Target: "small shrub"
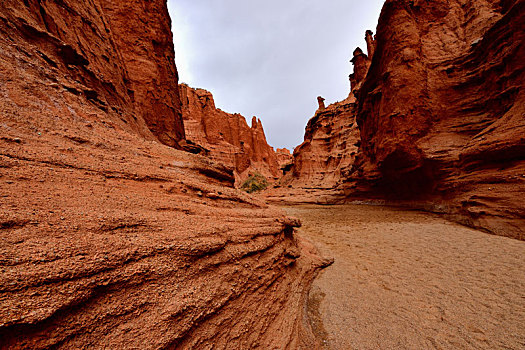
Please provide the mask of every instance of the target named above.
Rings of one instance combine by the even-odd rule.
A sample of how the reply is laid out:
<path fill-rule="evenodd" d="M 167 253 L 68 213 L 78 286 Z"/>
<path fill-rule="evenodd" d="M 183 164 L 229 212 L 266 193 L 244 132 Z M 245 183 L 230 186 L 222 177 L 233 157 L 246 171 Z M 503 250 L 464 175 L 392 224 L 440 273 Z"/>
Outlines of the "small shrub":
<path fill-rule="evenodd" d="M 252 193 L 264 190 L 268 187 L 268 182 L 266 178 L 262 175 L 259 173 L 253 173 L 255 174 L 250 174 L 250 175 L 242 184 L 240 188 L 244 191 L 248 193 Z"/>

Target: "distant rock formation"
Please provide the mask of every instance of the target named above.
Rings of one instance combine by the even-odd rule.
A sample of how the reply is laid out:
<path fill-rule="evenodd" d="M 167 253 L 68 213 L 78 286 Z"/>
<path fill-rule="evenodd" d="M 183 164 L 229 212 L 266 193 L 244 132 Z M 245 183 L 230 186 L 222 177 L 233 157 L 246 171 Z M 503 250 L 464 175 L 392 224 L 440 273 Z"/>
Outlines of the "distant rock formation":
<path fill-rule="evenodd" d="M 353 54 L 354 73 L 350 75 L 351 89 L 349 95 L 345 100 L 331 104 L 326 108 L 324 103 L 325 99 L 320 96 L 317 98 L 319 107 L 314 116 L 308 121 L 305 131 L 304 142 L 295 148 L 292 165 L 287 168 L 281 182 L 286 186 L 286 190 L 274 190 L 267 195 L 270 200 L 278 198 L 289 198 L 287 200 L 297 202 L 314 202 L 341 201 L 343 196 L 341 184 L 346 177 L 351 171 L 360 146 L 360 135 L 356 119 L 356 99 L 354 95 L 361 86 L 370 65 L 370 58 L 358 47 Z M 372 36 L 372 31 L 367 31 L 367 39 L 370 43 L 369 48 L 373 48 L 376 43 L 368 38 Z M 304 190 L 312 195 L 304 195 Z M 318 190 L 324 191 L 323 195 L 319 194 Z M 335 190 L 328 194 L 329 190 Z"/>
<path fill-rule="evenodd" d="M 325 99 L 323 97 L 319 96 L 317 97 L 318 103 L 318 110 L 323 110 L 327 107 L 325 107 L 325 102 L 324 104 Z"/>
<path fill-rule="evenodd" d="M 354 50 L 353 55 L 351 62 L 354 67 L 354 73 L 350 75 L 351 87 L 351 91 L 354 92 L 358 90 L 365 78 L 367 73 L 370 66 L 371 60 L 359 47 Z"/>
<path fill-rule="evenodd" d="M 196 147 L 185 142 L 169 18 L 165 0 L 134 1 L 1 0 L 0 11 L 0 349 L 195 349 L 218 348 L 253 349 L 316 348 L 316 341 L 304 317 L 307 292 L 317 270 L 330 262 L 321 259 L 312 245 L 293 233 L 300 222 L 233 188 L 233 169 L 204 157 L 177 150 L 173 147 Z M 252 128 L 224 129 L 254 149 L 249 158 L 264 161 L 264 134 L 257 120 Z"/>
<path fill-rule="evenodd" d="M 253 116 L 250 127 L 243 116 L 239 114 L 230 114 L 216 108 L 212 94 L 204 89 L 194 89 L 185 84 L 179 85 L 182 102 L 182 111 L 187 140 L 194 144 L 199 145 L 205 149 L 205 153 L 211 158 L 233 168 L 237 183 L 242 179 L 248 177 L 249 173 L 257 172 L 271 179 L 276 179 L 282 175 L 277 155 L 272 147 L 268 145 L 261 121 Z"/>
<path fill-rule="evenodd" d="M 357 144 L 359 140 L 359 131 L 355 122 L 355 101 L 352 96 L 343 101 L 332 104 L 322 110 L 318 110 L 314 117 L 307 123 L 305 134 L 305 141 L 295 149 L 292 169 L 284 176 L 283 183 L 306 188 L 322 188 L 326 189 L 333 188 L 341 182 L 342 173 L 349 170 L 353 163 L 355 155 L 358 149 Z"/>
<path fill-rule="evenodd" d="M 286 167 L 290 166 L 293 161 L 293 157 L 290 151 L 291 150 L 285 149 L 287 148 L 279 149 L 279 147 L 276 151 L 277 159 L 279 166 L 280 169 L 284 171 Z"/>
<path fill-rule="evenodd" d="M 365 34 L 365 40 L 367 44 L 367 48 L 368 56 L 370 59 L 370 61 L 373 57 L 375 52 L 376 45 L 376 41 L 372 31 L 371 30 L 367 30 Z"/>

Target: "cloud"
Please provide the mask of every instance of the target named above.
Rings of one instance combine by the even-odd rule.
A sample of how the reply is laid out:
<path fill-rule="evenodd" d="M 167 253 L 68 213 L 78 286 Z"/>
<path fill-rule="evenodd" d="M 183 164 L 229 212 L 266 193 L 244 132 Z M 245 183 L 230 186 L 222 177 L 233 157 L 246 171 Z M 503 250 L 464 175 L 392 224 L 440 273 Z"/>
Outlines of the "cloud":
<path fill-rule="evenodd" d="M 209 90 L 214 94 L 217 107 L 232 113 L 238 112 L 249 118 L 255 114 L 262 120 L 268 141 L 272 146 L 293 148 L 302 142 L 306 123 L 313 115 L 317 107 L 316 96 L 321 95 L 330 103 L 344 99 L 349 93 L 348 77 L 352 69 L 349 60 L 354 49 L 359 46 L 365 49 L 364 33 L 366 29 L 375 29 L 383 0 L 334 0 L 321 2 L 317 0 L 267 0 L 263 1 L 231 0 L 168 0 L 168 6 L 172 17 L 177 65 L 181 80 L 192 86 Z"/>

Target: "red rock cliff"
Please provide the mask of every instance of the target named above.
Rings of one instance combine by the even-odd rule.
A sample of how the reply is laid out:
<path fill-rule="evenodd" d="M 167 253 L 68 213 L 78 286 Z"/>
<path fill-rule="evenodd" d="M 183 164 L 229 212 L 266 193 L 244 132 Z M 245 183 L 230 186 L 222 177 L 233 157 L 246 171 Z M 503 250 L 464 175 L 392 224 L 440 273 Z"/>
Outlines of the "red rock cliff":
<path fill-rule="evenodd" d="M 525 194 L 525 74 L 525 46 L 524 41 L 525 1 L 413 1 L 387 0 L 380 16 L 376 38 L 370 31 L 366 33 L 368 56 L 358 49 L 353 53 L 354 72 L 351 76 L 352 93 L 358 97 L 354 111 L 345 112 L 323 121 L 326 112 L 321 108 L 308 124 L 304 143 L 296 149 L 293 182 L 303 182 L 315 187 L 323 183 L 329 186 L 341 182 L 347 198 L 375 198 L 406 203 L 446 214 L 457 221 L 501 235 L 525 239 L 525 208 L 522 199 Z M 341 129 L 332 127 L 331 121 L 351 118 L 355 114 L 359 128 L 360 147 L 349 171 L 339 172 L 335 178 L 327 178 L 325 173 L 331 174 L 330 153 L 322 150 L 341 144 L 338 152 L 344 160 L 355 152 L 355 134 L 341 136 Z M 318 146 L 313 147 L 317 132 Z"/>
<path fill-rule="evenodd" d="M 56 93 L 83 95 L 102 113 L 108 114 L 112 120 L 149 138 L 155 137 L 167 145 L 178 147 L 178 141 L 184 138 L 177 84 L 178 77 L 175 65 L 169 17 L 163 3 L 135 1 L 118 2 L 102 1 L 74 4 L 58 1 L 16 1 L 6 0 L 1 3 L 5 39 L 13 45 L 23 39 L 35 47 L 38 60 L 33 63 L 43 65 L 63 74 L 50 74 L 47 78 Z M 27 50 L 28 45 L 18 45 L 17 51 Z M 139 27 L 127 25 L 135 22 Z"/>
<path fill-rule="evenodd" d="M 113 349 L 206 348 L 282 348 L 315 346 L 303 317 L 306 290 L 317 269 L 324 264 L 310 244 L 293 235 L 298 222 L 234 189 L 233 170 L 202 157 L 186 153 L 155 142 L 155 137 L 172 146 L 184 135 L 178 115 L 181 108 L 176 92 L 176 76 L 165 1 L 88 1 L 6 1 L 0 2 L 0 278 L 0 349 L 46 349 L 109 348 Z"/>
<path fill-rule="evenodd" d="M 162 143 L 177 148 L 180 140 L 184 139 L 184 130 L 182 119 L 178 86 L 178 75 L 175 63 L 173 40 L 171 29 L 171 21 L 164 1 L 126 0 L 128 1 L 101 1 L 101 5 L 111 30 L 113 39 L 128 73 L 124 80 L 129 96 L 134 103 L 136 114 L 142 115 L 148 127 Z M 138 23 L 138 27 L 129 25 L 129 23 Z"/>
<path fill-rule="evenodd" d="M 341 184 L 353 166 L 360 142 L 360 135 L 356 120 L 356 100 L 354 95 L 362 85 L 370 65 L 370 58 L 358 47 L 354 52 L 351 62 L 354 66 L 354 73 L 350 75 L 351 91 L 346 99 L 332 104 L 326 107 L 322 96 L 318 97 L 319 107 L 314 116 L 309 120 L 305 130 L 304 142 L 294 149 L 293 164 L 286 171 L 280 183 L 295 190 L 283 190 L 290 193 L 286 195 L 281 194 L 282 190 L 275 190 L 267 197 L 272 200 L 280 200 L 286 196 L 288 201 L 301 202 L 321 202 L 341 200 Z M 369 50 L 374 50 L 375 42 L 370 31 L 367 31 L 366 36 Z M 332 194 L 327 195 L 328 191 L 335 190 Z M 325 193 L 320 196 L 319 190 Z"/>
<path fill-rule="evenodd" d="M 204 89 L 194 89 L 182 83 L 180 88 L 183 116 L 187 140 L 204 148 L 208 156 L 213 159 L 233 168 L 237 181 L 246 178 L 250 172 L 258 172 L 269 178 L 278 178 L 281 174 L 277 156 L 273 148 L 267 144 L 266 138 L 261 121 L 253 116 L 250 128 L 243 116 L 239 114 L 230 114 L 216 108 L 212 94 Z"/>
<path fill-rule="evenodd" d="M 378 24 L 376 49 L 370 69 L 359 93 L 357 120 L 360 128 L 362 143 L 360 158 L 356 165 L 357 176 L 380 193 L 390 198 L 420 198 L 435 210 L 446 212 L 462 222 L 499 234 L 525 239 L 525 208 L 522 199 L 525 194 L 525 93 L 523 89 L 525 74 L 525 18 L 525 1 L 414 1 L 410 2 L 389 0 L 385 4 Z"/>

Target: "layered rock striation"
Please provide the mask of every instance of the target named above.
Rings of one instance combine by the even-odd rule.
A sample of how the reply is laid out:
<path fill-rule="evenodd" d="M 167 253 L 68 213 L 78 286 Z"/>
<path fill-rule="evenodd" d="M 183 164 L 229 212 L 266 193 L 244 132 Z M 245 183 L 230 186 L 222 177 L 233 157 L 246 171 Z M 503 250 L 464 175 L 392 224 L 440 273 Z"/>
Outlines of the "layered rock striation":
<path fill-rule="evenodd" d="M 305 130 L 304 142 L 294 150 L 293 167 L 286 177 L 289 181 L 284 183 L 291 184 L 295 187 L 330 189 L 340 184 L 344 172 L 349 170 L 353 163 L 358 148 L 359 132 L 355 119 L 355 99 L 351 94 L 346 100 L 332 104 L 325 108 L 320 107 L 313 118 L 309 120 Z"/>
<path fill-rule="evenodd" d="M 272 147 L 268 145 L 261 121 L 253 116 L 250 127 L 243 116 L 239 114 L 231 114 L 216 108 L 213 95 L 204 89 L 194 89 L 185 84 L 180 84 L 180 91 L 182 102 L 182 111 L 187 140 L 202 147 L 205 154 L 212 159 L 223 163 L 233 168 L 237 183 L 246 178 L 251 173 L 257 172 L 270 179 L 276 179 L 282 174 L 277 154 Z"/>
<path fill-rule="evenodd" d="M 361 86 L 370 65 L 370 59 L 361 49 L 357 48 L 351 61 L 355 68 L 355 72 L 350 77 L 351 91 L 346 99 L 326 106 L 324 98 L 320 96 L 317 98 L 319 106 L 314 116 L 309 120 L 305 129 L 304 142 L 295 148 L 292 164 L 284 168 L 284 175 L 280 182 L 281 186 L 274 188 L 265 195 L 268 200 L 277 202 L 310 203 L 330 203 L 344 201 L 343 181 L 351 171 L 360 146 L 360 135 L 356 120 L 356 100 L 355 96 Z M 369 49 L 373 48 L 375 43 L 371 33 L 367 31 L 367 39 L 369 43 Z"/>
<path fill-rule="evenodd" d="M 50 95 L 65 95 L 84 96 L 92 106 L 96 106 L 97 112 L 104 114 L 123 127 L 134 131 L 149 139 L 157 139 L 170 146 L 179 147 L 178 142 L 184 138 L 177 84 L 178 77 L 174 61 L 174 55 L 169 16 L 163 4 L 156 2 L 127 1 L 123 2 L 97 1 L 90 3 L 73 3 L 58 1 L 43 2 L 34 0 L 18 1 L 6 0 L 1 3 L 2 33 L 4 45 L 29 58 L 18 59 L 5 74 L 11 79 L 3 85 L 23 85 L 24 74 L 17 74 L 16 70 L 25 69 L 24 63 L 44 66 L 50 69 L 41 91 L 51 91 Z M 133 30 L 133 22 L 141 25 L 140 31 Z"/>
<path fill-rule="evenodd" d="M 298 221 L 232 188 L 235 180 L 232 169 L 202 156 L 190 154 L 159 143 L 179 147 L 184 137 L 169 25 L 165 1 L 104 1 L 6 1 L 0 3 L 0 236 L 0 349 L 33 349 L 112 348 L 116 349 L 203 348 L 291 348 L 316 346 L 303 314 L 306 292 L 317 270 L 328 263 L 318 256 L 313 246 L 293 234 Z"/>
<path fill-rule="evenodd" d="M 325 107 L 323 101 L 319 100 L 320 106 L 313 118 L 309 120 L 305 130 L 304 142 L 295 148 L 292 162 L 283 168 L 284 173 L 278 185 L 265 193 L 265 199 L 274 202 L 301 203 L 319 203 L 324 204 L 344 201 L 344 193 L 341 186 L 344 175 L 349 172 L 353 164 L 359 146 L 359 132 L 355 119 L 355 97 L 351 94 L 347 99 Z"/>
<path fill-rule="evenodd" d="M 286 148 L 281 148 L 283 149 L 277 148 L 279 149 L 276 149 L 277 160 L 279 165 L 279 168 L 284 172 L 288 166 L 289 167 L 292 163 L 293 161 L 293 157 L 290 151 Z"/>

